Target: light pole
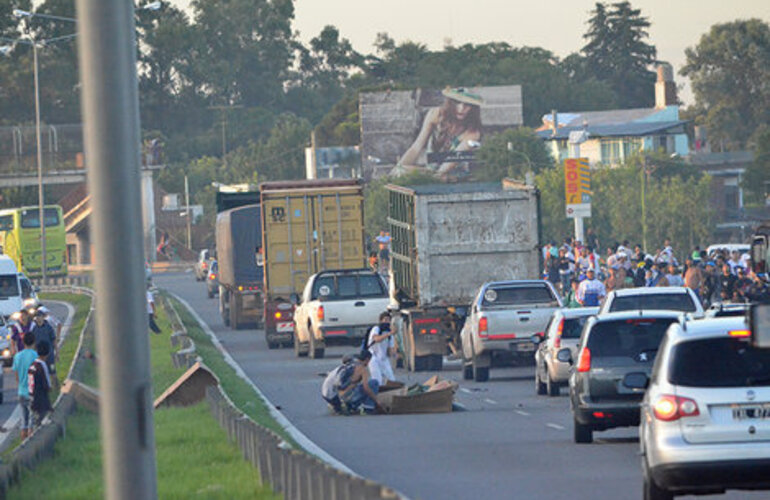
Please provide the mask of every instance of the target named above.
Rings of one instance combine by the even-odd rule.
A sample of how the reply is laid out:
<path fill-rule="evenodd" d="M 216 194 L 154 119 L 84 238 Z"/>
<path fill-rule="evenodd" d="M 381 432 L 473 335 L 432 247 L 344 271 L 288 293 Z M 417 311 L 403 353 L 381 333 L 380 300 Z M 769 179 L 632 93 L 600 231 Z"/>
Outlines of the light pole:
<path fill-rule="evenodd" d="M 41 250 L 41 276 L 44 281 L 47 276 L 47 247 L 45 223 L 45 205 L 43 181 L 42 150 L 39 86 L 38 48 L 57 42 L 75 38 L 77 33 L 39 41 L 33 38 L 28 30 L 27 39 L 12 39 L 0 38 L 0 40 L 16 43 L 31 45 L 33 52 L 33 66 L 35 113 L 36 145 L 37 153 L 36 158 L 38 182 L 38 202 Z M 77 23 L 76 19 L 67 17 L 29 12 L 21 9 L 13 9 L 13 15 L 18 18 L 32 19 L 36 17 L 58 21 Z M 136 10 L 159 10 L 163 2 L 155 1 L 141 7 Z M 0 53 L 8 55 L 12 47 L 4 46 L 0 48 Z"/>

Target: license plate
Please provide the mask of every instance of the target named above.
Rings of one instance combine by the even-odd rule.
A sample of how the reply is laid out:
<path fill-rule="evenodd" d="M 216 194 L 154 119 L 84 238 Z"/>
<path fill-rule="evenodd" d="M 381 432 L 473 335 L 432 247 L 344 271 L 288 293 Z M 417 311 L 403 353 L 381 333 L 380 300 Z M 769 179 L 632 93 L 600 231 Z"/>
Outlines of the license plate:
<path fill-rule="evenodd" d="M 535 346 L 532 342 L 528 342 L 526 343 L 512 343 L 511 345 L 511 349 L 520 352 L 530 352 L 535 350 Z"/>
<path fill-rule="evenodd" d="M 276 325 L 276 330 L 279 332 L 293 332 L 293 322 L 278 322 Z"/>
<path fill-rule="evenodd" d="M 732 408 L 733 419 L 738 420 L 748 420 L 759 419 L 761 420 L 770 419 L 770 405 L 734 405 Z"/>

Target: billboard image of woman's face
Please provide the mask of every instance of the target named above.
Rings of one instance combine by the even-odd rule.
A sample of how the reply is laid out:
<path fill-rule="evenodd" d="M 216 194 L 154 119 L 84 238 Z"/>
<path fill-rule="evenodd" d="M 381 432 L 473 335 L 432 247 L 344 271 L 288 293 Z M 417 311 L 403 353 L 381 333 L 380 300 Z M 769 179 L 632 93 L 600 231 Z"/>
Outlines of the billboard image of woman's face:
<path fill-rule="evenodd" d="M 430 173 L 443 180 L 471 179 L 474 162 L 474 152 L 481 144 L 486 133 L 521 124 L 520 86 L 508 87 L 483 87 L 477 90 L 463 87 L 447 88 L 442 91 L 428 90 L 385 92 L 362 94 L 360 105 L 362 128 L 362 145 L 365 164 L 370 164 L 370 178 L 382 175 L 399 175 L 409 172 L 420 171 Z M 489 104 L 485 102 L 484 91 L 491 97 Z M 490 124 L 483 124 L 483 116 L 490 118 Z M 500 111 L 507 115 L 501 120 Z"/>

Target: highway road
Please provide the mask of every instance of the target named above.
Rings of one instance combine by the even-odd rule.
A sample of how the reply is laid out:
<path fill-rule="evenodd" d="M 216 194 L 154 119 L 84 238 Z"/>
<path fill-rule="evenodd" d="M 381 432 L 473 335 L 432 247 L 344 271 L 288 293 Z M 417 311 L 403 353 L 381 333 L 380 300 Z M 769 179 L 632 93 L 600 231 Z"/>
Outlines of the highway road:
<path fill-rule="evenodd" d="M 355 347 L 330 347 L 324 360 L 297 359 L 292 349 L 268 350 L 262 331 L 252 330 L 233 331 L 223 325 L 217 309 L 217 300 L 206 298 L 205 285 L 196 282 L 192 273 L 155 275 L 154 282 L 185 299 L 208 324 L 244 371 L 289 420 L 318 445 L 359 474 L 393 487 L 413 499 L 497 498 L 573 500 L 605 498 L 617 500 L 642 498 L 642 478 L 636 429 L 628 428 L 596 433 L 594 445 L 577 445 L 572 442 L 572 420 L 567 396 L 552 398 L 534 395 L 533 367 L 492 368 L 488 383 L 464 382 L 459 364 L 447 366 L 440 376 L 459 382 L 461 386 L 456 398 L 467 410 L 447 414 L 364 416 L 343 417 L 331 415 L 320 395 L 320 386 L 326 373 L 339 364 L 342 354 L 356 352 Z M 769 492 L 732 492 L 712 497 L 727 499 L 766 499 Z M 399 369 L 396 377 L 408 384 L 426 380 L 432 373 L 411 374 Z"/>
<path fill-rule="evenodd" d="M 3 402 L 0 406 L 0 425 L 6 426 L 6 423 L 13 413 L 17 405 L 17 385 L 14 374 L 10 367 L 6 368 L 3 368 L 3 384 L 2 388 L 3 394 Z M 63 303 L 50 301 L 44 303 L 50 310 L 52 314 L 66 324 L 68 319 L 68 309 Z M 66 371 L 70 367 L 57 367 L 57 369 Z M 0 441 L 3 440 L 4 433 L 0 433 Z"/>

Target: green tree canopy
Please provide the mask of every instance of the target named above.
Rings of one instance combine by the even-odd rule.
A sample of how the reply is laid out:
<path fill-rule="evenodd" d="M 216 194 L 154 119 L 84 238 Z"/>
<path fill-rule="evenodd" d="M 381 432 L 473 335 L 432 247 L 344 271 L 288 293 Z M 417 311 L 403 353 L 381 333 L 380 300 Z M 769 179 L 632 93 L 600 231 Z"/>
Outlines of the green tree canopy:
<path fill-rule="evenodd" d="M 642 16 L 640 9 L 634 9 L 628 1 L 609 4 L 597 2 L 588 22 L 589 27 L 584 36 L 587 44 L 580 50 L 584 60 L 581 65 L 572 60 L 572 68 L 579 68 L 579 74 L 584 77 L 592 77 L 609 85 L 615 93 L 622 108 L 646 107 L 654 106 L 654 91 L 655 73 L 649 69 L 656 61 L 656 48 L 647 42 L 650 23 L 648 19 Z"/>
<path fill-rule="evenodd" d="M 713 25 L 709 32 L 703 35 L 697 45 L 686 50 L 687 62 L 681 71 L 682 75 L 690 77 L 699 115 L 698 120 L 706 125 L 712 145 L 719 144 L 730 150 L 745 148 L 749 139 L 760 125 L 770 123 L 770 63 L 770 25 L 758 19 L 751 19 Z"/>
<path fill-rule="evenodd" d="M 477 154 L 477 159 L 480 164 L 474 174 L 481 180 L 498 181 L 505 177 L 523 179 L 528 171 L 536 173 L 553 165 L 553 159 L 547 150 L 543 141 L 529 128 L 524 127 L 516 129 L 509 129 L 485 139 Z"/>

